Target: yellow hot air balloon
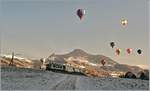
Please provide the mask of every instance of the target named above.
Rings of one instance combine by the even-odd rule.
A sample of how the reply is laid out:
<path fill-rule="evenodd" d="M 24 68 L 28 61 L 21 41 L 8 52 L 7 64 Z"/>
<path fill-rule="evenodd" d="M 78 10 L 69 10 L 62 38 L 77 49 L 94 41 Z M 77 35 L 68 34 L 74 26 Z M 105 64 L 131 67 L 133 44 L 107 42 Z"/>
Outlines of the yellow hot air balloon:
<path fill-rule="evenodd" d="M 122 17 L 121 22 L 122 26 L 126 26 L 128 24 L 128 20 L 123 18 Z"/>

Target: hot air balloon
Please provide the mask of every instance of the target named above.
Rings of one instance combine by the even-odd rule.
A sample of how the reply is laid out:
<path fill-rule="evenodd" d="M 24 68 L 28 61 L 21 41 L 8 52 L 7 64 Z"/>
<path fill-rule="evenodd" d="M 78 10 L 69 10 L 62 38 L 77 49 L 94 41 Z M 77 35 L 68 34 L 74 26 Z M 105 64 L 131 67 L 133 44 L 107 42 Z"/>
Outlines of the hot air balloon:
<path fill-rule="evenodd" d="M 81 21 L 82 19 L 85 14 L 85 10 L 83 9 L 78 9 L 76 13 L 77 13 L 77 14 L 80 19 Z"/>
<path fill-rule="evenodd" d="M 105 61 L 103 58 L 101 61 L 101 64 L 104 66 L 106 62 Z"/>
<path fill-rule="evenodd" d="M 121 52 L 121 49 L 116 49 L 116 53 L 118 56 Z"/>
<path fill-rule="evenodd" d="M 121 22 L 122 26 L 126 26 L 128 24 L 128 20 L 127 20 L 123 18 L 122 17 Z"/>
<path fill-rule="evenodd" d="M 110 45 L 113 49 L 115 45 L 115 43 L 114 42 L 110 42 Z"/>
<path fill-rule="evenodd" d="M 141 54 L 142 52 L 141 48 L 140 50 L 139 48 L 137 51 L 138 54 Z"/>
<path fill-rule="evenodd" d="M 131 48 L 127 48 L 126 51 L 128 54 L 131 54 L 132 50 Z"/>

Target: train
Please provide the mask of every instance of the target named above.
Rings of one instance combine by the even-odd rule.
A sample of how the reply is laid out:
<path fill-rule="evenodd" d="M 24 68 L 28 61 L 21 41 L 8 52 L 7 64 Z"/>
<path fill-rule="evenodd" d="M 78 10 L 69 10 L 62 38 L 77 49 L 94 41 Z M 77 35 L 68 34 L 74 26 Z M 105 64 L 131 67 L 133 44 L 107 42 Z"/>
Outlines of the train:
<path fill-rule="evenodd" d="M 84 70 L 82 69 L 77 68 L 73 67 L 72 66 L 68 64 L 64 64 L 55 62 L 48 62 L 50 63 L 46 64 L 46 70 L 58 71 L 70 73 L 79 73 L 83 74 L 84 72 Z"/>

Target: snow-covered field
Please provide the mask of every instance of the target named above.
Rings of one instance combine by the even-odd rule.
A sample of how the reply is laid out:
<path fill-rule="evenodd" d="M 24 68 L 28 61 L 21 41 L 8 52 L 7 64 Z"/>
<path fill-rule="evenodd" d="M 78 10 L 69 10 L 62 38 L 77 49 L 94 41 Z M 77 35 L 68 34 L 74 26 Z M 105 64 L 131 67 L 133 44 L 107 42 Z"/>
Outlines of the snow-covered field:
<path fill-rule="evenodd" d="M 1 84 L 2 90 L 56 90 L 54 89 L 59 90 L 148 90 L 149 88 L 149 82 L 148 80 L 132 79 L 114 78 L 104 78 L 88 77 L 81 75 L 75 75 L 69 74 L 57 73 L 49 71 L 36 70 L 19 68 L 9 67 L 2 67 L 1 70 Z"/>

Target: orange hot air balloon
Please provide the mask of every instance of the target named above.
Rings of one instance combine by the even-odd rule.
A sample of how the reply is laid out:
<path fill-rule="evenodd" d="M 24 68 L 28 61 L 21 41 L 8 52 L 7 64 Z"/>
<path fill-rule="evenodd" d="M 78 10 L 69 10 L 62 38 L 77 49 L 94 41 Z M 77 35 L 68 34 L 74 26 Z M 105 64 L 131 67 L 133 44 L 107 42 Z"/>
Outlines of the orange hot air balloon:
<path fill-rule="evenodd" d="M 106 62 L 105 61 L 103 58 L 101 61 L 101 64 L 104 66 Z"/>
<path fill-rule="evenodd" d="M 116 48 L 116 54 L 119 55 L 120 55 L 121 51 L 122 50 L 118 48 L 117 50 Z"/>
<path fill-rule="evenodd" d="M 77 13 L 77 14 L 80 19 L 81 21 L 82 19 L 85 14 L 85 10 L 83 9 L 78 9 L 76 13 Z"/>
<path fill-rule="evenodd" d="M 131 54 L 132 50 L 131 48 L 127 48 L 126 50 L 128 54 Z"/>

